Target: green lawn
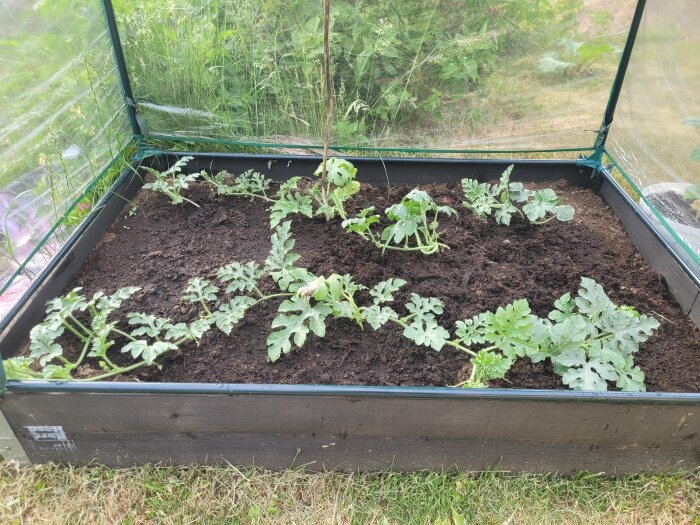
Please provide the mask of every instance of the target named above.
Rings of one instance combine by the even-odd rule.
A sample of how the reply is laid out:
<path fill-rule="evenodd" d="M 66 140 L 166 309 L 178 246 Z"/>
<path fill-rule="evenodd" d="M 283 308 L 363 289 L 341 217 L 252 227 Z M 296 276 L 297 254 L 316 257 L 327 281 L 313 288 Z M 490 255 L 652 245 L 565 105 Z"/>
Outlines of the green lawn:
<path fill-rule="evenodd" d="M 96 524 L 101 523 L 139 524 L 143 523 L 318 524 L 529 524 L 614 524 L 648 523 L 667 524 L 700 523 L 700 475 L 646 476 L 613 479 L 591 474 L 567 478 L 538 475 L 509 476 L 497 473 L 464 474 L 424 473 L 402 474 L 393 473 L 369 474 L 307 473 L 295 470 L 273 473 L 261 470 L 226 468 L 164 468 L 148 467 L 118 470 L 101 467 L 79 468 L 45 465 L 26 469 L 0 468 L 0 522 L 5 524 L 44 523 Z"/>

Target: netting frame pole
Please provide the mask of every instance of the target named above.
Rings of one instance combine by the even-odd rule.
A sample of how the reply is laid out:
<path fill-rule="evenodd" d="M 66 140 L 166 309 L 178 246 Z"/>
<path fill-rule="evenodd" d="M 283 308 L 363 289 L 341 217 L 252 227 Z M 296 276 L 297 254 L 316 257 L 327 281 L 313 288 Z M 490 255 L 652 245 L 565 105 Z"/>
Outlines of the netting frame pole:
<path fill-rule="evenodd" d="M 627 38 L 612 86 L 601 125 L 598 131 L 593 154 L 588 157 L 583 157 L 578 161 L 578 165 L 582 167 L 588 167 L 593 169 L 592 176 L 600 173 L 602 169 L 602 159 L 605 152 L 605 147 L 610 128 L 613 121 L 616 108 L 628 68 L 629 62 L 635 45 L 638 32 L 644 13 L 646 4 L 646 0 L 637 0 L 637 2 Z"/>
<path fill-rule="evenodd" d="M 119 33 L 114 10 L 112 0 L 101 0 L 112 48 L 113 56 L 116 65 L 124 99 L 127 114 L 134 138 L 138 145 L 142 138 L 148 134 L 142 117 L 138 114 L 136 101 L 134 97 L 131 85 L 127 66 Z"/>

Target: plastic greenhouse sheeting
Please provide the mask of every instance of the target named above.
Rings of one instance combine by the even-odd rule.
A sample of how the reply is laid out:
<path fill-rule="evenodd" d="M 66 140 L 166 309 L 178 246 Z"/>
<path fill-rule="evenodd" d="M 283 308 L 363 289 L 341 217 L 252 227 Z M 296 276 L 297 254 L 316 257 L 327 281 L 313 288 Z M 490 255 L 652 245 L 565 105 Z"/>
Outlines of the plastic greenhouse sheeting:
<path fill-rule="evenodd" d="M 648 0 L 614 118 L 607 144 L 610 154 L 645 212 L 658 224 L 665 229 L 670 242 L 679 245 L 677 249 L 696 270 L 700 261 L 700 30 L 700 3 L 695 0 L 678 0 L 671 2 L 660 0 Z"/>
<path fill-rule="evenodd" d="M 334 145 L 348 147 L 471 150 L 538 150 L 590 148 L 595 138 L 636 3 L 628 0 L 610 4 L 599 0 L 504 1 L 488 0 L 425 0 L 410 2 L 395 0 L 331 1 L 334 90 Z M 319 0 L 185 0 L 117 1 L 115 7 L 134 93 L 152 137 L 271 144 L 319 145 L 325 120 L 322 43 L 322 9 Z"/>
<path fill-rule="evenodd" d="M 98 194 L 85 190 L 129 142 L 131 136 L 112 56 L 112 50 L 101 4 L 94 0 L 57 0 L 35 1 L 11 0 L 0 3 L 0 98 L 2 105 L 0 116 L 0 272 L 0 316 L 8 309 L 92 206 Z"/>
<path fill-rule="evenodd" d="M 331 0 L 331 38 L 334 87 L 333 146 L 349 155 L 380 149 L 382 155 L 446 153 L 569 158 L 592 152 L 637 1 L 589 0 Z M 6 0 L 0 4 L 0 92 L 3 108 L 0 124 L 0 316 L 5 312 L 95 203 L 117 170 L 104 171 L 134 143 L 101 0 Z M 317 0 L 112 0 L 144 137 L 138 145 L 182 150 L 215 149 L 252 145 L 302 148 L 291 151 L 305 153 L 321 145 L 325 119 L 321 3 Z M 700 183 L 700 34 L 700 4 L 694 0 L 648 0 L 606 148 L 626 189 L 640 201 L 640 207 L 660 222 L 677 249 L 696 268 L 700 258 L 700 186 L 695 200 L 693 184 Z"/>

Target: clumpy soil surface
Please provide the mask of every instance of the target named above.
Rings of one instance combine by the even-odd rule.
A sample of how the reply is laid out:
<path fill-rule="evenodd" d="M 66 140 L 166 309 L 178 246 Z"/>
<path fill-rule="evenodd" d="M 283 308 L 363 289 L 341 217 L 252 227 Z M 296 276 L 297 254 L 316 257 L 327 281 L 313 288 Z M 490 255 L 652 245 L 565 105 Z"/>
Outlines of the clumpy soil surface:
<path fill-rule="evenodd" d="M 573 222 L 532 226 L 517 220 L 509 228 L 479 219 L 462 208 L 460 184 L 439 184 L 423 186 L 437 202 L 461 210 L 457 218 L 440 219 L 450 251 L 428 256 L 397 252 L 382 253 L 360 237 L 343 232 L 339 222 L 294 217 L 292 227 L 299 263 L 318 275 L 351 273 L 358 282 L 370 286 L 390 277 L 401 277 L 409 283 L 396 295 L 399 313 L 412 292 L 439 298 L 446 304 L 440 323 L 452 332 L 455 322 L 525 297 L 536 315 L 546 316 L 559 296 L 577 290 L 582 275 L 599 281 L 615 303 L 629 305 L 660 320 L 661 326 L 636 355 L 650 391 L 700 391 L 700 333 L 676 305 L 661 276 L 649 268 L 633 246 L 614 214 L 592 191 L 557 182 L 553 188 L 577 210 Z M 186 195 L 201 206 L 173 205 L 162 195 L 142 190 L 135 199 L 139 211 L 130 215 L 127 207 L 65 290 L 81 285 L 88 296 L 99 290 L 110 293 L 119 287 L 130 285 L 144 288 L 120 312 L 143 311 L 187 322 L 197 319 L 198 306 L 179 301 L 189 277 L 202 276 L 216 280 L 216 269 L 232 261 L 264 260 L 271 246 L 268 213 L 262 201 L 216 196 L 206 187 L 195 183 Z M 118 380 L 194 382 L 396 385 L 452 385 L 464 379 L 470 356 L 446 346 L 441 352 L 418 346 L 402 336 L 400 328 L 390 324 L 375 332 L 368 326 L 363 332 L 351 321 L 330 319 L 324 340 L 310 334 L 304 347 L 271 364 L 266 359 L 266 338 L 279 303 L 272 300 L 254 307 L 228 337 L 213 327 L 198 346 L 191 342 L 161 358 L 162 369 L 144 369 Z M 546 363 L 534 364 L 524 359 L 517 361 L 504 381 L 493 386 L 555 389 L 566 388 Z M 374 188 L 365 185 L 347 206 L 350 213 L 372 204 L 380 210 L 398 201 L 411 187 Z M 270 293 L 277 288 L 268 277 L 261 288 Z M 368 295 L 361 291 L 359 301 L 367 301 Z"/>

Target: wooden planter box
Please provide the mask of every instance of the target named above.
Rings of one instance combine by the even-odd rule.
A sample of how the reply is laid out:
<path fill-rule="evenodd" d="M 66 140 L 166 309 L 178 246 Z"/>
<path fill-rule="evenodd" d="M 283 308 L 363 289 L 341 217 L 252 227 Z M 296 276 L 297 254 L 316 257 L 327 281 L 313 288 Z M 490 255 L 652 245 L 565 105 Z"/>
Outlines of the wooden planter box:
<path fill-rule="evenodd" d="M 95 462 L 113 466 L 129 466 L 147 463 L 256 465 L 273 469 L 303 466 L 310 469 L 374 470 L 459 469 L 566 473 L 583 470 L 620 474 L 697 468 L 700 464 L 700 394 L 591 392 L 503 389 L 469 390 L 445 388 L 108 382 L 98 383 L 10 382 L 0 403 L 0 444 L 5 458 L 35 463 L 54 461 L 83 465 Z M 572 161 L 535 161 L 439 159 L 353 159 L 363 182 L 382 184 L 388 177 L 394 183 L 452 182 L 468 176 L 485 180 L 496 178 L 508 164 L 515 163 L 518 181 L 551 181 L 563 178 L 576 185 L 595 188 L 621 220 L 643 257 L 663 275 L 684 312 L 700 326 L 700 283 L 697 276 L 608 173 L 592 179 L 589 170 Z M 103 201 L 76 232 L 3 323 L 0 341 L 3 355 L 8 358 L 43 315 L 45 302 L 59 293 L 121 211 L 126 199 L 134 195 L 142 182 L 129 171 L 123 174 Z M 208 154 L 197 156 L 187 169 L 227 169 L 235 173 L 251 168 L 278 179 L 311 173 L 320 160 L 316 157 Z M 172 157 L 148 160 L 161 167 Z"/>

